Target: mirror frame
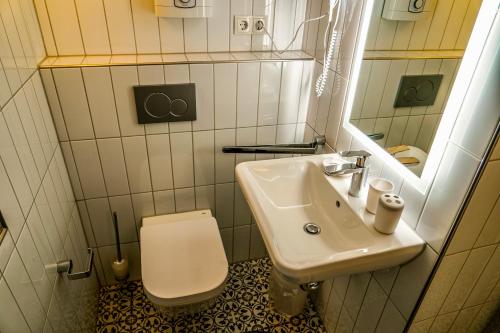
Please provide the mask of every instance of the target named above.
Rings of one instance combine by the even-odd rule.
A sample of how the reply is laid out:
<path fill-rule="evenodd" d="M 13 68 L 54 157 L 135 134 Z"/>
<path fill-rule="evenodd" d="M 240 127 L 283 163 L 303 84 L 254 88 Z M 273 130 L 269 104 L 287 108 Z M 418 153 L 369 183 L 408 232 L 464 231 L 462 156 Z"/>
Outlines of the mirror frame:
<path fill-rule="evenodd" d="M 347 98 L 343 113 L 342 126 L 346 130 L 368 150 L 379 158 L 387 165 L 420 192 L 426 194 L 433 181 L 444 153 L 463 102 L 467 94 L 473 76 L 498 10 L 498 0 L 483 0 L 480 8 L 457 74 L 455 79 L 431 148 L 421 176 L 417 176 L 394 158 L 384 149 L 349 122 L 355 98 L 364 51 L 374 3 L 377 0 L 368 0 L 361 18 L 360 28 L 358 32 L 350 78 L 347 93 Z"/>

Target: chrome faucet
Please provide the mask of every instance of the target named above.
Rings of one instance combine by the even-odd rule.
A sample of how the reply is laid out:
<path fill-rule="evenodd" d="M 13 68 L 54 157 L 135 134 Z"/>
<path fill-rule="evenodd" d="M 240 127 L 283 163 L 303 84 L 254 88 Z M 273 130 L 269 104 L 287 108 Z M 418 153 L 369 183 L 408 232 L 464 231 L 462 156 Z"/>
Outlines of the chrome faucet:
<path fill-rule="evenodd" d="M 365 186 L 368 174 L 369 167 L 365 165 L 367 158 L 371 156 L 371 154 L 363 150 L 357 151 L 347 151 L 339 152 L 339 155 L 343 157 L 356 157 L 356 163 L 348 163 L 325 165 L 324 170 L 325 174 L 329 176 L 352 174 L 351 185 L 348 193 L 352 196 L 359 197 Z"/>

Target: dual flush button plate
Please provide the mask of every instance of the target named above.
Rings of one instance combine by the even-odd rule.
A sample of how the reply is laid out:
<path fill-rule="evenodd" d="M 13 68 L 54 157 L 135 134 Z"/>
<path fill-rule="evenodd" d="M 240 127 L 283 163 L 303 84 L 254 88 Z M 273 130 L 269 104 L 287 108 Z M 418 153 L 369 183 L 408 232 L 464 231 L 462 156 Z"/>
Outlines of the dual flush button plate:
<path fill-rule="evenodd" d="M 141 124 L 170 122 L 187 121 L 191 121 L 196 120 L 196 103 L 195 84 L 190 83 L 186 84 L 159 85 L 143 86 L 134 86 L 134 92 L 138 118 L 138 122 Z"/>

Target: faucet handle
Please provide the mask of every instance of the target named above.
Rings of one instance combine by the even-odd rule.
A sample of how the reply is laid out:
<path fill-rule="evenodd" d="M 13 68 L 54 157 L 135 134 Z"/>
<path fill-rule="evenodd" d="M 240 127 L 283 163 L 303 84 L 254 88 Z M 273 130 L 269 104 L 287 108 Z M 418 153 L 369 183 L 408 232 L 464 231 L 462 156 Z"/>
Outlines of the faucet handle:
<path fill-rule="evenodd" d="M 357 158 L 356 165 L 358 167 L 364 167 L 366 162 L 366 159 L 372 155 L 368 152 L 363 150 L 359 150 L 357 151 L 345 151 L 339 152 L 339 155 L 343 157 L 355 157 Z"/>

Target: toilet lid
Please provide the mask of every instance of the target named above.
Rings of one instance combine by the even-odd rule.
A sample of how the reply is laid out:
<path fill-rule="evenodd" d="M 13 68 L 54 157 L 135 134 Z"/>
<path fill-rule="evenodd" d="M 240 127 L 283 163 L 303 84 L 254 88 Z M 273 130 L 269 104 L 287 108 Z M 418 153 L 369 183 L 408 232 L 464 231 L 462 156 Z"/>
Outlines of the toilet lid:
<path fill-rule="evenodd" d="M 140 232 L 142 277 L 144 289 L 155 303 L 170 306 L 183 305 L 206 300 L 216 295 L 221 291 L 228 275 L 228 264 L 216 220 L 212 217 L 204 217 L 189 220 L 173 221 L 166 218 L 164 223 L 144 224 Z"/>

